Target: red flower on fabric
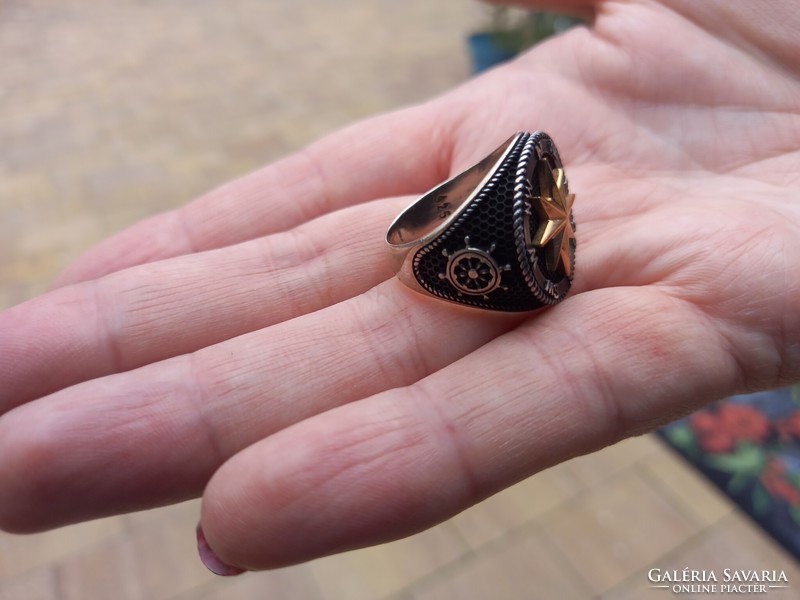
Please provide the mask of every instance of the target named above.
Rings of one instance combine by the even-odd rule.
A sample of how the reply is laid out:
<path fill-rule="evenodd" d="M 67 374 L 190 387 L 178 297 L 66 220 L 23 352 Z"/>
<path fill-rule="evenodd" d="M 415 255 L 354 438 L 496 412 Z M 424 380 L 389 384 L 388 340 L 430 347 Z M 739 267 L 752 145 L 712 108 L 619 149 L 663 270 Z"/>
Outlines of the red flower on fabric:
<path fill-rule="evenodd" d="M 722 423 L 718 416 L 709 412 L 704 411 L 693 414 L 690 418 L 689 421 L 690 426 L 695 433 L 699 445 L 705 452 L 714 453 L 725 453 L 733 450 L 736 440 L 730 433 L 723 428 Z"/>
<path fill-rule="evenodd" d="M 793 506 L 800 506 L 800 492 L 786 477 L 786 467 L 781 461 L 773 459 L 767 465 L 764 471 L 761 475 L 760 480 L 765 489 L 772 495 L 783 499 Z"/>
<path fill-rule="evenodd" d="M 794 412 L 789 417 L 777 422 L 775 425 L 777 431 L 782 441 L 787 441 L 793 438 L 800 439 L 800 412 Z"/>
<path fill-rule="evenodd" d="M 744 440 L 756 442 L 761 441 L 768 436 L 770 427 L 768 419 L 760 412 L 749 405 L 743 404 L 725 403 L 718 408 L 717 415 L 722 423 L 723 428 L 727 431 L 737 440 Z"/>
<path fill-rule="evenodd" d="M 696 435 L 699 446 L 705 451 L 711 453 L 723 453 L 732 451 L 739 440 L 758 442 L 767 437 L 770 430 L 770 423 L 764 415 L 749 405 L 727 403 L 720 405 L 716 412 L 704 411 L 698 412 L 692 415 L 689 420 L 690 426 Z"/>

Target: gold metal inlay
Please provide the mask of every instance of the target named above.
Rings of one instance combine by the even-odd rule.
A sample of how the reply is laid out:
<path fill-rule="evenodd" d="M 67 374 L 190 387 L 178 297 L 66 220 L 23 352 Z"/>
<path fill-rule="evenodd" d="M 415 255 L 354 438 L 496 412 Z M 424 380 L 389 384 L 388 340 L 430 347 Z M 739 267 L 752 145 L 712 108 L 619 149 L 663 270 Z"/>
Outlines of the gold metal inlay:
<path fill-rule="evenodd" d="M 570 241 L 575 239 L 575 233 L 570 219 L 570 215 L 575 198 L 575 194 L 569 193 L 563 169 L 559 168 L 553 169 L 545 161 L 545 167 L 539 170 L 539 187 L 541 195 L 533 198 L 533 207 L 537 214 L 540 224 L 532 240 L 535 245 L 544 248 L 544 255 L 547 267 L 550 271 L 555 271 L 561 263 L 565 274 L 569 277 L 572 273 L 572 266 L 570 258 Z"/>

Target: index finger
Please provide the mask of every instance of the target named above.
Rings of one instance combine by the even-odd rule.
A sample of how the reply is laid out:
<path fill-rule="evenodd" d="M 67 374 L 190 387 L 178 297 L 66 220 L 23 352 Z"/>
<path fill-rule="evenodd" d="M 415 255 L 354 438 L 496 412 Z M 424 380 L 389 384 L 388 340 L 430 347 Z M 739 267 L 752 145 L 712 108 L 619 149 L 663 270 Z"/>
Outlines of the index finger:
<path fill-rule="evenodd" d="M 222 247 L 285 230 L 324 213 L 377 198 L 415 193 L 431 187 L 448 174 L 450 149 L 449 114 L 442 99 L 437 101 L 368 119 L 323 138 L 302 150 L 275 163 L 220 187 L 184 206 L 144 220 L 117 234 L 85 253 L 58 278 L 55 285 L 60 286 L 93 279 L 127 267 L 200 251 Z"/>

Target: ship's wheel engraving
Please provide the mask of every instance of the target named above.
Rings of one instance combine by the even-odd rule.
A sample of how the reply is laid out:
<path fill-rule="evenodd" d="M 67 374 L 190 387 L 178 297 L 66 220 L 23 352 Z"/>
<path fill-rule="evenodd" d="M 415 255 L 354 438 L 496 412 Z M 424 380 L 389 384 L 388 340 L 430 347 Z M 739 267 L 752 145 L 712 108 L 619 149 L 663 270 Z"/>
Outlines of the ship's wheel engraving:
<path fill-rule="evenodd" d="M 445 249 L 441 253 L 448 258 L 446 272 L 438 274 L 440 280 L 447 280 L 459 293 L 482 297 L 488 301 L 488 294 L 498 288 L 507 289 L 505 286 L 501 286 L 501 273 L 511 269 L 510 265 L 499 266 L 491 255 L 495 248 L 495 243 L 487 250 L 471 247 L 469 237 L 464 237 L 465 247 L 452 253 Z"/>

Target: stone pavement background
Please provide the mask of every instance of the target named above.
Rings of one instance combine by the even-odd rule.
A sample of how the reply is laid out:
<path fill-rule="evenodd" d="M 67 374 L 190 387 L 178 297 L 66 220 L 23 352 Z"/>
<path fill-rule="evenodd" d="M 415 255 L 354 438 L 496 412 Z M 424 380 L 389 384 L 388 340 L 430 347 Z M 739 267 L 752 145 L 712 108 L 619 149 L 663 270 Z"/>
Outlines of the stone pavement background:
<path fill-rule="evenodd" d="M 468 77 L 463 38 L 483 17 L 482 8 L 467 0 L 294 0 L 290 2 L 254 0 L 117 0 L 0 0 L 0 309 L 44 291 L 51 279 L 78 253 L 109 234 L 145 216 L 178 205 L 216 185 L 296 149 L 317 136 L 360 117 L 427 98 L 449 88 Z M 647 589 L 646 570 L 652 567 L 786 569 L 794 586 L 800 586 L 800 575 L 792 560 L 651 437 L 632 440 L 537 475 L 432 530 L 392 544 L 316 561 L 289 569 L 225 580 L 210 575 L 198 562 L 193 544 L 198 502 L 103 520 L 27 537 L 0 534 L 0 600 L 189 600 L 287 598 L 303 600 L 443 600 L 544 598 L 621 600 L 666 597 L 665 591 Z M 796 589 L 769 594 L 775 598 L 793 598 Z"/>
<path fill-rule="evenodd" d="M 295 0 L 291 2 L 246 0 L 206 1 L 1 1 L 0 6 L 0 185 L 4 234 L 0 240 L 0 306 L 16 303 L 43 289 L 43 285 L 82 249 L 139 218 L 184 202 L 214 186 L 298 148 L 315 137 L 361 117 L 429 97 L 452 87 L 468 75 L 461 36 L 482 14 L 471 2 Z"/>

